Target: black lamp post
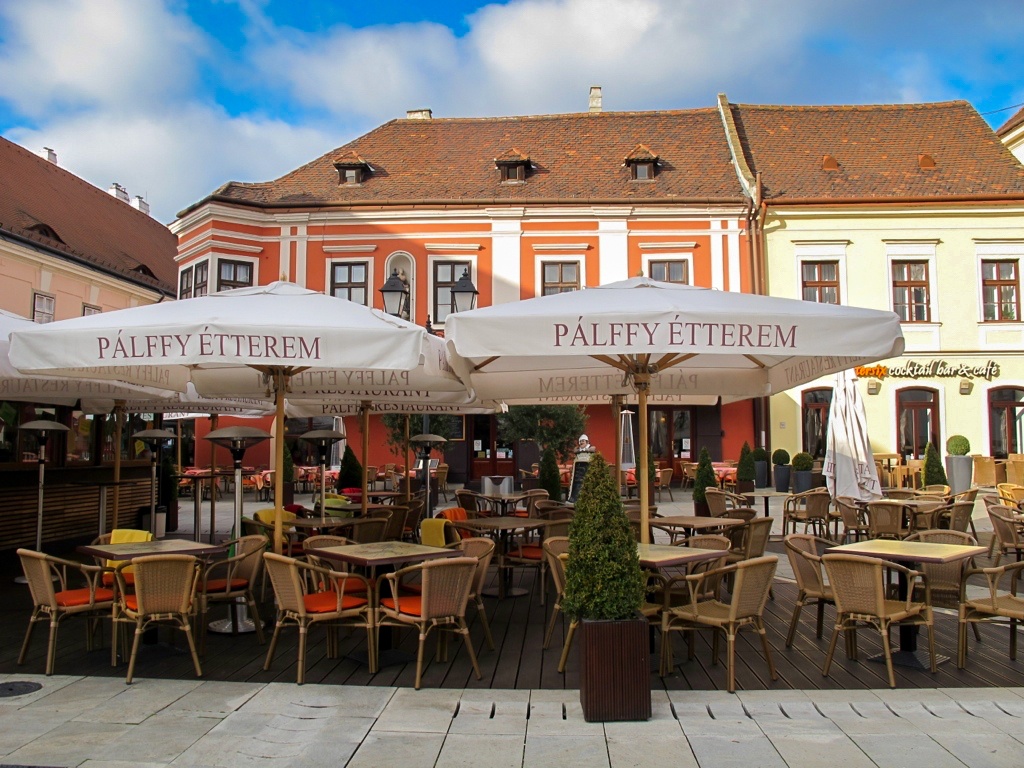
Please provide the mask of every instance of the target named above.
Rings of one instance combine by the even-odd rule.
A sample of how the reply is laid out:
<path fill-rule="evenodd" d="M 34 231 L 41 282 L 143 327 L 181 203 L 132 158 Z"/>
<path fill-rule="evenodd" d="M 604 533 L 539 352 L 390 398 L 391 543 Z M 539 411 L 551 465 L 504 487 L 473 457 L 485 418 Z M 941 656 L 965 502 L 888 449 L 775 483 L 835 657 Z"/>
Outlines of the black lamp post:
<path fill-rule="evenodd" d="M 379 290 L 383 300 L 385 312 L 390 315 L 407 319 L 409 318 L 409 307 L 410 291 L 407 282 L 402 280 L 396 268 Z"/>
<path fill-rule="evenodd" d="M 325 480 L 327 455 L 332 445 L 346 438 L 346 433 L 333 430 L 322 429 L 308 431 L 300 436 L 301 439 L 314 445 L 317 449 L 320 466 L 320 507 L 322 522 L 325 517 L 326 485 Z"/>
<path fill-rule="evenodd" d="M 164 445 L 177 438 L 176 433 L 163 429 L 148 429 L 134 433 L 132 437 L 145 443 L 151 452 L 151 494 L 150 517 L 150 529 L 155 539 L 157 532 L 156 506 L 157 498 L 157 468 L 159 451 Z"/>
<path fill-rule="evenodd" d="M 435 434 L 424 433 L 410 438 L 410 443 L 414 444 L 419 450 L 419 456 L 422 462 L 423 486 L 426 492 L 425 501 L 425 518 L 433 517 L 430 488 L 430 453 L 448 441 L 444 438 Z"/>

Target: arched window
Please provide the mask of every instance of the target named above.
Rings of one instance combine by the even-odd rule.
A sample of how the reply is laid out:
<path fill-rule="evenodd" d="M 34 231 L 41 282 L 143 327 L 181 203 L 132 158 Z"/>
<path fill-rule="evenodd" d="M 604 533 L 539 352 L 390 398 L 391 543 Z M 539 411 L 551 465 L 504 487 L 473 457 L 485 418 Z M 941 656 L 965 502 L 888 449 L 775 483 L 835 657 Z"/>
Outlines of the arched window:
<path fill-rule="evenodd" d="M 803 449 L 816 458 L 824 458 L 827 446 L 827 429 L 829 413 L 833 392 L 833 388 L 818 388 L 805 390 L 802 395 L 802 431 Z"/>
<path fill-rule="evenodd" d="M 1024 387 L 1006 387 L 989 390 L 990 448 L 990 456 L 1004 458 L 1011 453 L 1021 453 L 1024 446 Z"/>
<path fill-rule="evenodd" d="M 922 388 L 909 388 L 896 391 L 899 450 L 905 458 L 924 459 L 926 447 L 929 442 L 938 447 L 939 402 L 937 390 Z"/>

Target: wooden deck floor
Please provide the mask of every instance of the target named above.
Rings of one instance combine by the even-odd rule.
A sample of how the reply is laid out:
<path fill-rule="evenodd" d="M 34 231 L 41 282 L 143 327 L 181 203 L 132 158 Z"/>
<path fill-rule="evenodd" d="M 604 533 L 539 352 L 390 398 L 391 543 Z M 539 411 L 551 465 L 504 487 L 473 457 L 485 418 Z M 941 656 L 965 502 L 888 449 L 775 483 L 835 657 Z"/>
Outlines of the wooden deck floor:
<path fill-rule="evenodd" d="M 549 650 L 541 648 L 552 601 L 540 606 L 533 570 L 522 570 L 515 578 L 530 594 L 512 600 L 485 599 L 497 648 L 493 651 L 483 649 L 483 636 L 474 616 L 469 620 L 484 679 L 476 681 L 462 643 L 453 641 L 448 662 L 430 661 L 424 674 L 423 687 L 549 689 L 578 688 L 578 669 L 574 653 L 564 676 L 556 671 L 565 624 L 561 622 Z M 766 619 L 779 680 L 771 682 L 755 633 L 742 633 L 738 642 L 736 679 L 740 689 L 857 689 L 886 687 L 885 665 L 864 660 L 881 649 L 876 633 L 860 632 L 861 662 L 848 661 L 840 650 L 828 678 L 820 674 L 834 613 L 826 608 L 824 639 L 814 638 L 814 609 L 806 610 L 793 648 L 783 648 L 796 590 L 792 583 L 776 580 L 774 601 L 768 603 Z M 938 653 L 951 657 L 935 674 L 897 667 L 897 685 L 902 688 L 1024 686 L 1024 660 L 1009 661 L 1007 627 L 982 627 L 983 643 L 971 641 L 967 669 L 955 668 L 956 617 L 947 611 L 936 615 Z M 296 631 L 284 632 L 271 670 L 262 671 L 266 650 L 251 633 L 235 637 L 210 633 L 202 662 L 205 679 L 242 682 L 291 682 L 295 681 Z M 43 673 L 47 628 L 38 626 L 26 665 L 16 664 L 30 609 L 27 588 L 12 581 L 19 568 L 12 552 L 0 559 L 0 673 Z M 364 649 L 365 633 L 355 631 L 342 638 L 342 658 L 326 659 L 323 629 L 314 629 L 310 634 L 306 678 L 307 682 L 358 685 L 413 686 L 416 663 L 385 667 L 374 676 L 347 655 Z M 696 658 L 687 662 L 683 643 L 676 637 L 676 669 L 664 679 L 657 674 L 657 655 L 652 653 L 651 688 L 707 690 L 725 689 L 725 666 L 711 664 L 710 633 L 699 633 Z M 69 675 L 124 676 L 126 666 L 110 667 L 109 647 L 91 652 L 85 650 L 83 621 L 72 619 L 63 624 L 58 641 L 56 673 Z M 162 634 L 160 643 L 143 646 L 137 664 L 136 677 L 194 679 L 190 658 L 180 634 L 174 645 L 165 641 L 171 636 Z M 403 632 L 400 647 L 415 653 L 416 639 L 412 632 Z M 773 542 L 769 549 L 782 556 L 781 545 Z"/>

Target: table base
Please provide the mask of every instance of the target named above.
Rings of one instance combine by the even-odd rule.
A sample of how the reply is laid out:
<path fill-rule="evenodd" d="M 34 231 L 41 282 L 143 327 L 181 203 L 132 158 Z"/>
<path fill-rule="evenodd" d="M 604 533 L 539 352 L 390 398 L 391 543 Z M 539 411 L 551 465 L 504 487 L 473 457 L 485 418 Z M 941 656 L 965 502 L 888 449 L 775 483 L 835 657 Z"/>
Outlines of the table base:
<path fill-rule="evenodd" d="M 923 671 L 930 671 L 931 669 L 929 653 L 925 650 L 910 651 L 902 650 L 897 650 L 892 652 L 892 661 L 893 665 L 906 667 Z M 885 664 L 885 658 L 884 653 L 868 657 L 868 661 Z M 941 664 L 950 660 L 950 657 L 938 654 L 935 655 L 936 665 Z"/>
<path fill-rule="evenodd" d="M 530 590 L 520 587 L 508 587 L 503 592 L 497 587 L 489 587 L 481 590 L 481 594 L 487 597 L 493 597 L 497 598 L 502 597 L 506 598 L 523 596 L 528 594 Z"/>
<path fill-rule="evenodd" d="M 207 624 L 208 631 L 221 634 L 231 634 L 234 632 L 232 619 L 230 615 L 230 611 L 234 611 L 236 615 L 236 619 L 237 633 L 239 634 L 255 632 L 255 625 L 248 612 L 248 606 L 243 600 L 230 606 L 228 618 L 211 621 Z"/>

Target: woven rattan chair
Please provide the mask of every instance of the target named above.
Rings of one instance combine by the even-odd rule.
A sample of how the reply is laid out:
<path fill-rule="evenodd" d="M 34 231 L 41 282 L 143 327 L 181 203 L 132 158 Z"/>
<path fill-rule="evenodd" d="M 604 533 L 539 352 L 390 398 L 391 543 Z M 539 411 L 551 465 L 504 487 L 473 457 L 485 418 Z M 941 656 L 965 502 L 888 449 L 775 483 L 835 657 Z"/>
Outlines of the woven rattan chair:
<path fill-rule="evenodd" d="M 496 650 L 488 619 L 482 593 L 490 565 L 495 549 L 495 543 L 492 539 L 480 537 L 472 537 L 461 540 L 461 548 L 464 556 L 476 558 L 478 562 L 476 576 L 473 582 L 469 599 L 476 607 L 478 618 L 483 628 L 486 641 L 490 650 Z"/>
<path fill-rule="evenodd" d="M 847 544 L 852 536 L 855 542 L 868 537 L 869 531 L 860 507 L 854 497 L 839 496 L 834 499 L 834 505 L 839 514 L 843 528 L 840 541 Z"/>
<path fill-rule="evenodd" d="M 675 606 L 687 604 L 693 598 L 686 577 L 721 568 L 726 565 L 726 557 L 732 543 L 728 537 L 718 534 L 703 533 L 692 536 L 675 545 L 700 549 L 718 550 L 722 555 L 717 558 L 690 563 L 680 567 L 670 567 L 661 569 L 662 582 L 656 592 L 656 597 L 661 604 L 663 611 Z M 715 599 L 719 597 L 721 586 L 721 579 L 708 579 L 703 582 L 703 592 L 697 596 L 699 600 Z"/>
<path fill-rule="evenodd" d="M 240 599 L 245 601 L 252 619 L 259 644 L 264 645 L 265 639 L 254 590 L 262 569 L 262 554 L 270 543 L 264 535 L 243 536 L 228 544 L 234 546 L 236 555 L 214 563 L 204 570 L 197 592 L 199 615 L 199 624 L 198 628 L 200 653 L 205 653 L 205 644 L 207 629 L 209 604 L 214 603 L 235 603 Z M 230 613 L 232 634 L 238 634 L 237 610 L 231 608 Z"/>
<path fill-rule="evenodd" d="M 763 650 L 773 682 L 777 677 L 762 617 L 779 558 L 771 556 L 753 559 L 686 577 L 693 598 L 685 605 L 671 608 L 662 612 L 662 633 L 661 676 L 667 675 L 674 668 L 670 631 L 714 630 L 713 655 L 714 664 L 718 661 L 718 632 L 724 632 L 727 639 L 727 688 L 729 692 L 735 692 L 735 642 L 738 631 L 745 627 L 751 627 L 760 635 Z M 730 601 L 726 602 L 716 599 L 700 601 L 697 597 L 704 592 L 704 582 L 709 579 L 719 579 L 732 576 L 734 585 Z M 691 658 L 693 649 L 692 642 L 689 648 Z"/>
<path fill-rule="evenodd" d="M 919 494 L 915 507 L 908 509 L 909 525 L 909 533 L 921 530 L 928 530 L 938 527 L 935 522 L 937 518 L 947 507 L 945 497 L 938 495 Z"/>
<path fill-rule="evenodd" d="M 449 520 L 442 517 L 423 519 L 420 524 L 419 540 L 423 545 L 436 547 L 457 548 L 461 547 L 462 534 Z"/>
<path fill-rule="evenodd" d="M 887 489 L 884 494 L 887 499 L 897 500 L 904 499 L 915 499 L 918 497 L 918 493 L 914 490 L 910 488 L 893 488 L 891 489 Z"/>
<path fill-rule="evenodd" d="M 969 528 L 973 528 L 972 518 L 974 507 L 974 501 L 964 501 L 954 503 L 936 511 L 933 516 L 934 527 L 963 532 L 967 532 Z"/>
<path fill-rule="evenodd" d="M 544 541 L 543 548 L 548 566 L 548 571 L 555 586 L 556 598 L 553 604 L 552 613 L 545 636 L 543 646 L 545 650 L 549 647 L 558 617 L 561 612 L 561 604 L 564 596 L 565 576 L 565 561 L 560 557 L 568 554 L 568 547 L 569 541 L 567 536 L 551 536 Z M 559 671 L 564 671 L 564 666 L 560 662 Z"/>
<path fill-rule="evenodd" d="M 877 538 L 900 539 L 909 534 L 909 530 L 903 524 L 905 507 L 899 500 L 893 501 L 884 500 L 867 502 L 865 513 L 869 537 L 873 539 Z"/>
<path fill-rule="evenodd" d="M 117 638 L 116 623 L 135 624 L 135 630 L 126 679 L 127 685 L 132 682 L 139 645 L 143 632 L 154 624 L 169 623 L 185 633 L 197 677 L 201 677 L 202 673 L 190 621 L 193 611 L 200 570 L 195 556 L 180 554 L 163 554 L 135 558 L 132 562 L 135 574 L 134 594 L 129 592 L 124 572 L 129 564 L 120 565 L 115 572 L 119 591 L 114 610 L 115 630 L 112 634 L 112 660 L 117 660 Z"/>
<path fill-rule="evenodd" d="M 269 671 L 283 626 L 295 624 L 299 631 L 297 671 L 297 684 L 304 684 L 308 629 L 315 623 L 328 622 L 327 658 L 337 658 L 339 650 L 335 626 L 343 624 L 367 630 L 369 671 L 376 672 L 376 651 L 373 612 L 369 582 L 361 576 L 321 567 L 269 552 L 262 555 L 275 592 L 278 609 L 274 632 L 263 668 Z"/>
<path fill-rule="evenodd" d="M 151 541 L 153 537 L 152 532 L 138 529 L 125 529 L 115 528 L 111 532 L 98 536 L 91 542 L 91 546 Z M 101 566 L 107 569 L 101 576 L 101 582 L 103 586 L 112 588 L 115 583 L 114 570 L 125 561 L 106 560 L 99 557 L 95 558 L 96 565 Z M 123 572 L 129 585 L 134 584 L 134 576 L 133 569 L 128 567 Z"/>
<path fill-rule="evenodd" d="M 949 485 L 943 484 L 931 484 L 925 486 L 919 490 L 919 495 L 928 495 L 935 494 L 947 497 L 951 494 L 951 489 Z"/>
<path fill-rule="evenodd" d="M 798 594 L 785 644 L 787 648 L 792 646 L 802 608 L 813 603 L 817 605 L 816 637 L 820 639 L 823 634 L 824 609 L 826 604 L 835 604 L 832 589 L 826 579 L 821 559 L 826 550 L 834 544 L 830 540 L 803 534 L 791 534 L 784 539 L 787 554 L 798 588 Z"/>
<path fill-rule="evenodd" d="M 305 538 L 304 545 L 309 549 L 317 549 L 336 546 L 344 546 L 356 543 L 346 537 L 334 534 L 318 534 Z M 322 567 L 328 567 L 327 563 L 321 558 L 307 552 L 305 556 L 309 563 Z"/>
<path fill-rule="evenodd" d="M 977 622 L 992 622 L 1002 619 L 1008 619 L 1010 628 L 1009 659 L 1015 661 L 1017 646 L 1017 624 L 1024 620 L 1024 597 L 1018 596 L 1018 582 L 1024 567 L 1023 561 L 996 567 L 966 570 L 965 578 L 979 575 L 984 577 L 987 583 L 987 592 L 984 596 L 961 601 L 959 608 L 958 646 L 957 667 L 962 669 L 966 662 L 967 653 L 966 630 L 967 624 L 974 626 L 977 637 Z M 1006 584 L 1005 591 L 1000 591 L 1001 584 Z"/>
<path fill-rule="evenodd" d="M 103 567 L 61 559 L 32 550 L 18 549 L 17 551 L 33 602 L 33 608 L 18 660 L 19 665 L 24 664 L 34 627 L 38 622 L 49 621 L 49 634 L 45 672 L 48 676 L 53 674 L 58 627 L 61 621 L 70 616 L 80 615 L 88 619 L 86 642 L 88 651 L 93 650 L 93 637 L 100 618 L 109 618 L 114 598 L 114 591 L 101 585 L 100 578 L 104 571 Z M 73 573 L 80 575 L 84 586 L 72 588 L 67 577 Z"/>
<path fill-rule="evenodd" d="M 494 513 L 493 505 L 480 494 L 464 488 L 455 490 L 456 501 L 457 505 L 466 510 L 469 517 L 483 516 L 487 516 Z"/>
<path fill-rule="evenodd" d="M 828 490 L 824 488 L 820 488 L 792 495 L 785 499 L 783 510 L 783 519 L 782 532 L 784 537 L 788 532 L 797 533 L 797 524 L 803 524 L 805 533 L 812 531 L 818 536 L 823 538 L 827 536 L 829 524 L 829 516 L 831 501 Z"/>
<path fill-rule="evenodd" d="M 416 628 L 419 634 L 415 688 L 419 689 L 421 685 L 425 641 L 430 631 L 435 629 L 454 632 L 461 635 L 477 679 L 482 678 L 465 619 L 465 611 L 477 576 L 478 560 L 473 557 L 455 557 L 428 561 L 382 576 L 377 585 L 379 600 L 377 626 Z M 403 595 L 399 587 L 403 580 L 418 575 L 422 592 L 418 595 Z M 440 661 L 446 660 L 447 648 L 442 636 L 439 640 L 437 653 Z"/>
<path fill-rule="evenodd" d="M 993 565 L 998 566 L 1004 554 L 1014 554 L 1019 562 L 1024 554 L 1024 531 L 1021 522 L 1013 517 L 1010 509 L 998 504 L 991 504 L 986 507 L 993 530 L 993 537 L 991 550 L 994 560 Z"/>
<path fill-rule="evenodd" d="M 449 465 L 445 463 L 439 463 L 434 475 L 434 480 L 440 497 L 447 501 L 450 493 L 447 480 L 449 469 Z"/>
<path fill-rule="evenodd" d="M 407 519 L 409 512 L 409 507 L 395 504 L 389 511 L 388 524 L 385 528 L 382 539 L 384 541 L 402 541 L 407 523 Z"/>
<path fill-rule="evenodd" d="M 707 488 L 705 491 L 705 497 L 710 513 L 711 517 L 731 517 L 730 512 L 735 509 L 740 508 L 749 508 L 749 503 L 746 497 L 724 491 L 714 488 Z"/>
<path fill-rule="evenodd" d="M 671 484 L 673 477 L 673 469 L 669 467 L 658 470 L 656 477 L 655 487 L 657 496 L 657 501 L 660 503 L 662 499 L 662 492 L 667 491 L 671 501 L 675 501 L 672 493 Z"/>
<path fill-rule="evenodd" d="M 932 673 L 936 670 L 932 608 L 925 603 L 913 601 L 914 589 L 922 575 L 919 571 L 911 570 L 900 565 L 875 558 L 846 554 L 826 554 L 822 558 L 835 601 L 837 618 L 823 667 L 823 675 L 828 676 L 840 631 L 849 633 L 847 649 L 852 659 L 856 660 L 856 627 L 861 624 L 873 626 L 881 635 L 890 687 L 896 687 L 889 636 L 890 626 L 902 624 L 921 624 L 927 628 Z M 904 600 L 888 599 L 885 574 L 887 570 L 902 574 L 908 581 L 908 597 Z"/>
<path fill-rule="evenodd" d="M 924 583 L 917 585 L 913 597 L 935 607 L 958 609 L 965 598 L 965 588 L 964 573 L 974 567 L 973 559 L 967 558 L 948 563 L 921 563 L 919 568 L 925 577 Z M 907 537 L 906 541 L 910 541 L 967 546 L 977 546 L 977 541 L 965 532 L 941 529 L 919 531 Z M 976 624 L 972 624 L 976 640 L 980 642 L 981 638 Z"/>
<path fill-rule="evenodd" d="M 390 524 L 391 517 L 390 510 L 388 516 L 369 517 L 353 522 L 335 529 L 355 543 L 377 543 L 383 541 Z"/>
<path fill-rule="evenodd" d="M 524 500 L 524 507 L 515 511 L 514 514 L 524 517 L 538 517 L 537 505 L 541 502 L 549 500 L 549 492 L 544 489 L 536 488 L 526 491 L 526 496 Z"/>

